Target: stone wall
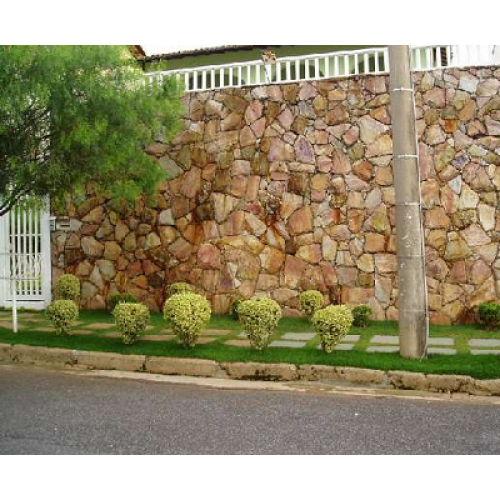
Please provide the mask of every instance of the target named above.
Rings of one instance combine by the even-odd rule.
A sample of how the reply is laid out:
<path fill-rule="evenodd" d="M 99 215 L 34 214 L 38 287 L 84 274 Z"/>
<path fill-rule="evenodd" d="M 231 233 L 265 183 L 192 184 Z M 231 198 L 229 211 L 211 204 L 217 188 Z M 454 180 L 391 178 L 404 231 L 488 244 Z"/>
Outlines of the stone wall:
<path fill-rule="evenodd" d="M 328 301 L 350 304 L 369 303 L 378 319 L 397 319 L 397 296 L 394 199 L 388 78 L 363 77 L 343 80 L 198 93 L 186 96 L 185 128 L 170 148 L 160 138 L 146 149 L 164 166 L 172 179 L 161 186 L 154 207 L 148 209 L 140 199 L 133 210 L 117 206 L 92 195 L 67 207 L 73 231 L 53 233 L 53 259 L 55 275 L 67 270 L 82 278 L 84 307 L 104 308 L 107 295 L 114 290 L 130 290 L 155 309 L 163 304 L 165 284 L 187 280 L 211 298 L 215 312 L 228 312 L 234 296 L 270 295 L 291 313 L 297 309 L 299 292 L 310 288 L 322 291 Z M 433 321 L 440 324 L 466 320 L 475 305 L 500 295 L 500 263 L 497 246 L 500 239 L 500 214 L 497 207 L 500 188 L 500 70 L 495 67 L 416 74 L 417 108 L 430 306 Z"/>

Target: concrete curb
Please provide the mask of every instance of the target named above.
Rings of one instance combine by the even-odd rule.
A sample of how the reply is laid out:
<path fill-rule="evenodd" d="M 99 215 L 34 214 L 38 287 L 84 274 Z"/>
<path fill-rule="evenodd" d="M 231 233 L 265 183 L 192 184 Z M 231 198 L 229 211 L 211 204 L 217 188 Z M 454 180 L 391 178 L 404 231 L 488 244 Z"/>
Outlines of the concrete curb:
<path fill-rule="evenodd" d="M 500 396 L 500 380 L 478 380 L 471 377 L 458 375 L 436 375 L 399 371 L 382 371 L 348 367 L 305 365 L 250 363 L 220 363 L 208 360 L 175 358 L 134 355 L 124 355 L 113 353 L 77 351 L 65 349 L 4 344 L 0 344 L 0 362 L 3 362 L 81 370 L 110 370 L 156 374 L 161 375 L 212 378 L 251 381 L 292 382 L 318 382 L 357 385 L 367 387 L 420 391 L 450 394 L 466 394 L 476 396 Z"/>

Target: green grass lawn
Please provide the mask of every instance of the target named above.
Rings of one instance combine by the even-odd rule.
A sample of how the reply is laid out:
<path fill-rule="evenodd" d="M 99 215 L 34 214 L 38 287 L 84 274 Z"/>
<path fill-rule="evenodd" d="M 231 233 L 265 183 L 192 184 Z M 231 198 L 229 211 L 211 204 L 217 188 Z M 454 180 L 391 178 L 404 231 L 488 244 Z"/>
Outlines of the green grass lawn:
<path fill-rule="evenodd" d="M 263 352 L 254 351 L 248 348 L 225 345 L 226 341 L 239 339 L 242 327 L 229 316 L 213 316 L 207 330 L 227 330 L 227 335 L 215 338 L 211 343 L 188 350 L 177 344 L 175 340 L 164 342 L 142 340 L 133 346 L 125 346 L 119 338 L 109 338 L 104 335 L 114 331 L 113 319 L 106 311 L 81 311 L 80 324 L 74 329 L 91 330 L 90 325 L 109 325 L 109 329 L 100 329 L 85 335 L 76 334 L 65 339 L 54 334 L 42 313 L 20 313 L 20 333 L 14 334 L 8 327 L 10 314 L 0 311 L 0 342 L 5 343 L 67 348 L 81 350 L 187 358 L 209 359 L 221 362 L 239 362 L 250 361 L 270 363 L 281 363 L 347 366 L 386 370 L 402 370 L 441 374 L 462 374 L 481 379 L 500 378 L 500 356 L 491 355 L 473 356 L 469 354 L 467 342 L 472 338 L 500 339 L 500 332 L 485 332 L 474 326 L 432 327 L 431 336 L 453 338 L 458 354 L 453 356 L 433 355 L 423 361 L 404 360 L 397 354 L 364 353 L 372 335 L 397 335 L 397 324 L 392 322 L 375 322 L 365 329 L 352 328 L 351 334 L 362 336 L 352 351 L 340 351 L 328 355 L 317 349 L 318 339 L 310 340 L 305 347 L 300 349 L 282 348 L 270 348 Z M 278 340 L 283 333 L 299 332 L 310 332 L 311 328 L 307 320 L 300 318 L 283 318 L 275 335 Z M 151 321 L 152 327 L 147 335 L 166 334 L 167 325 L 160 314 L 152 314 Z"/>

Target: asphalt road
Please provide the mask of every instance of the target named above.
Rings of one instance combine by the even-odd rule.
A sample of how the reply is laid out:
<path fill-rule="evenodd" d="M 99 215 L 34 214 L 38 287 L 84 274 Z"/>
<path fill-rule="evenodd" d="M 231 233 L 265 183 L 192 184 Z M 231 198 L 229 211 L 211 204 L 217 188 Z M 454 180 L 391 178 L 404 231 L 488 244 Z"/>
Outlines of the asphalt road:
<path fill-rule="evenodd" d="M 88 377 L 29 368 L 0 366 L 0 454 L 496 454 L 500 453 L 500 407 L 440 402 L 413 401 L 394 399 L 257 391 L 222 390 L 139 381 Z"/>

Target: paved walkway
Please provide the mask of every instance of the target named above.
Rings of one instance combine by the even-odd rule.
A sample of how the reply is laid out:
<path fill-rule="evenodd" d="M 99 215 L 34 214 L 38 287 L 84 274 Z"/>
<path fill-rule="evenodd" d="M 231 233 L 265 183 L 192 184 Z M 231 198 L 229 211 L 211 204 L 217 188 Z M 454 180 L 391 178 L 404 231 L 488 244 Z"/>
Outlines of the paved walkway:
<path fill-rule="evenodd" d="M 336 351 L 358 351 L 372 353 L 399 353 L 399 337 L 395 335 L 370 334 L 367 329 L 362 335 L 349 335 L 336 347 Z M 312 331 L 303 332 L 287 332 L 274 335 L 269 347 L 273 349 L 287 348 L 292 349 L 314 348 L 321 349 L 319 337 Z M 232 330 L 219 330 L 209 329 L 204 331 L 198 342 L 199 346 L 217 342 L 234 347 L 249 348 L 250 344 L 245 333 Z M 487 332 L 482 337 L 468 338 L 466 345 L 462 344 L 460 352 L 475 355 L 500 355 L 500 339 L 494 338 L 487 338 Z M 108 338 L 120 338 L 121 334 L 112 322 L 106 323 L 87 323 L 80 320 L 73 331 L 73 335 L 98 335 Z M 19 318 L 21 330 L 26 329 L 43 333 L 54 333 L 54 329 L 46 319 L 41 314 L 21 312 Z M 458 340 L 451 335 L 447 337 L 431 337 L 429 341 L 429 354 L 454 355 L 459 353 Z M 175 337 L 172 331 L 166 328 L 149 326 L 142 340 L 153 342 L 167 342 L 174 341 Z M 8 330 L 12 328 L 10 313 L 0 310 L 0 327 Z"/>

